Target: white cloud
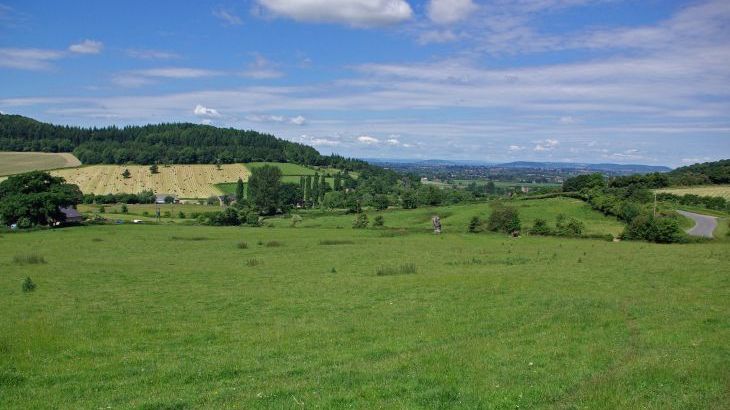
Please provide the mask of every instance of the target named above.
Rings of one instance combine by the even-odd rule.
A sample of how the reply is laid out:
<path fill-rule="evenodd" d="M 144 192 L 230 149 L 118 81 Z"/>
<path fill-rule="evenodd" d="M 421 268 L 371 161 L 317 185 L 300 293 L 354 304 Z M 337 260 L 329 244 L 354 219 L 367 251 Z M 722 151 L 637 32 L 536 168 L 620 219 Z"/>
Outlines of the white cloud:
<path fill-rule="evenodd" d="M 401 141 L 395 138 L 390 138 L 385 141 L 390 145 L 396 146 L 401 145 Z"/>
<path fill-rule="evenodd" d="M 412 15 L 412 9 L 406 0 L 350 0 L 346 1 L 338 0 L 257 0 L 260 5 L 274 15 L 291 18 L 295 20 L 309 22 L 327 22 L 344 24 L 359 27 L 390 25 L 410 19 Z"/>
<path fill-rule="evenodd" d="M 119 86 L 128 87 L 138 87 L 155 83 L 157 79 L 193 79 L 214 76 L 222 75 L 222 72 L 212 70 L 182 67 L 166 67 L 132 71 L 115 75 L 112 79 L 112 82 Z"/>
<path fill-rule="evenodd" d="M 508 148 L 509 151 L 513 152 L 517 151 L 521 151 L 525 149 L 525 147 L 524 146 L 514 145 L 510 145 Z"/>
<path fill-rule="evenodd" d="M 418 42 L 421 44 L 442 43 L 446 43 L 455 41 L 459 38 L 453 31 L 449 30 L 431 30 L 429 31 L 424 31 L 419 34 Z"/>
<path fill-rule="evenodd" d="M 199 104 L 197 104 L 193 112 L 196 116 L 201 117 L 213 118 L 217 118 L 221 117 L 220 113 L 215 109 L 206 107 Z"/>
<path fill-rule="evenodd" d="M 552 151 L 557 148 L 558 144 L 559 146 L 559 141 L 555 139 L 546 139 L 537 142 L 534 148 L 534 151 L 539 152 Z"/>
<path fill-rule="evenodd" d="M 81 54 L 98 54 L 102 51 L 103 47 L 103 43 L 99 41 L 92 40 L 86 39 L 79 43 L 70 45 L 68 49 L 71 52 Z"/>
<path fill-rule="evenodd" d="M 431 20 L 439 24 L 451 24 L 457 22 L 466 18 L 477 9 L 477 7 L 472 0 L 431 0 L 428 6 L 428 15 Z"/>
<path fill-rule="evenodd" d="M 298 115 L 298 116 L 290 118 L 289 121 L 292 124 L 300 126 L 305 124 L 306 120 L 304 116 Z"/>
<path fill-rule="evenodd" d="M 150 49 L 127 49 L 126 53 L 129 57 L 146 60 L 163 60 L 176 59 L 180 58 L 180 55 L 170 52 L 158 50 Z"/>
<path fill-rule="evenodd" d="M 42 70 L 52 68 L 50 63 L 63 57 L 63 53 L 55 50 L 26 48 L 24 49 L 16 48 L 0 48 L 0 67 L 28 70 Z"/>
<path fill-rule="evenodd" d="M 221 8 L 217 8 L 212 11 L 213 16 L 214 16 L 220 20 L 226 25 L 241 25 L 242 21 L 240 17 L 234 13 L 228 10 Z"/>
<path fill-rule="evenodd" d="M 253 79 L 272 79 L 282 77 L 283 73 L 275 68 L 277 66 L 271 62 L 267 58 L 255 53 L 253 62 L 249 64 L 247 70 L 240 73 L 242 76 Z"/>
<path fill-rule="evenodd" d="M 380 142 L 379 139 L 370 136 L 364 135 L 363 135 L 356 138 L 358 142 L 368 145 L 378 144 Z"/>
<path fill-rule="evenodd" d="M 560 118 L 558 122 L 562 124 L 574 124 L 577 122 L 575 118 L 571 116 L 564 116 Z"/>
<path fill-rule="evenodd" d="M 316 147 L 317 146 L 337 146 L 342 143 L 338 140 L 330 138 L 318 137 L 311 136 L 304 134 L 299 137 L 299 141 L 305 144 L 311 145 Z"/>

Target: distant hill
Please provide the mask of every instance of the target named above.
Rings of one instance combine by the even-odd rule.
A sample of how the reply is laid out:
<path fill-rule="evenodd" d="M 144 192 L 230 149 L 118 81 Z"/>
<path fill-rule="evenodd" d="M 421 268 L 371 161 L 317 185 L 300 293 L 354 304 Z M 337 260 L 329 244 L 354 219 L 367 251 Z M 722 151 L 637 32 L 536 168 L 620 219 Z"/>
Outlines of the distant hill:
<path fill-rule="evenodd" d="M 664 166 L 656 166 L 636 164 L 619 164 L 605 163 L 597 164 L 581 163 L 559 162 L 532 162 L 520 161 L 501 164 L 496 165 L 496 167 L 505 168 L 520 168 L 543 169 L 580 170 L 596 172 L 603 172 L 627 174 L 639 174 L 657 172 L 670 172 L 671 168 Z"/>

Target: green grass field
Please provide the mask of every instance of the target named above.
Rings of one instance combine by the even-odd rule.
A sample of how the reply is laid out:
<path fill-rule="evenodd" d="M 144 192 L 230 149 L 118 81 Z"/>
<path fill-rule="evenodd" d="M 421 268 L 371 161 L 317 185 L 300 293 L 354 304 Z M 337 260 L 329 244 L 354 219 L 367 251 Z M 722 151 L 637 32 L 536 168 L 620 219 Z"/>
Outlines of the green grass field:
<path fill-rule="evenodd" d="M 536 218 L 545 218 L 553 227 L 558 214 L 575 217 L 584 223 L 588 234 L 612 234 L 616 236 L 623 230 L 624 225 L 613 217 L 607 217 L 591 209 L 590 206 L 579 200 L 568 198 L 552 198 L 550 199 L 523 201 L 508 201 L 509 205 L 517 207 L 519 211 L 524 228 L 530 227 Z M 383 215 L 386 227 L 395 228 L 403 228 L 425 232 L 431 230 L 431 219 L 433 215 L 440 215 L 444 230 L 452 232 L 466 232 L 469 221 L 474 215 L 486 219 L 491 211 L 490 205 L 485 202 L 471 204 L 421 208 L 413 210 L 391 209 L 382 212 L 366 211 L 371 220 L 377 215 Z M 317 211 L 301 211 L 300 215 L 304 218 L 299 227 L 327 228 L 350 227 L 355 216 L 348 214 Z M 287 226 L 289 220 L 285 218 L 269 219 L 275 226 Z"/>
<path fill-rule="evenodd" d="M 387 236 L 384 230 L 261 228 L 223 228 L 171 225 L 81 227 L 0 236 L 0 408 L 289 408 L 298 407 L 415 408 L 728 408 L 730 377 L 730 286 L 730 248 L 722 244 L 668 245 L 529 237 L 513 239 L 498 234 L 426 233 Z M 34 293 L 21 293 L 21 283 L 27 275 L 38 285 Z"/>
<path fill-rule="evenodd" d="M 498 181 L 494 181 L 496 187 L 507 187 L 524 186 L 534 188 L 557 188 L 561 187 L 561 184 L 553 183 L 522 183 L 518 182 Z M 459 180 L 457 179 L 452 182 L 458 186 L 465 187 L 474 182 L 479 186 L 485 185 L 490 181 L 485 179 L 467 180 Z"/>
<path fill-rule="evenodd" d="M 289 163 L 263 162 L 255 162 L 243 164 L 250 170 L 266 165 L 270 165 L 278 167 L 282 171 L 282 175 L 313 175 L 317 172 L 310 168 L 301 165 Z"/>

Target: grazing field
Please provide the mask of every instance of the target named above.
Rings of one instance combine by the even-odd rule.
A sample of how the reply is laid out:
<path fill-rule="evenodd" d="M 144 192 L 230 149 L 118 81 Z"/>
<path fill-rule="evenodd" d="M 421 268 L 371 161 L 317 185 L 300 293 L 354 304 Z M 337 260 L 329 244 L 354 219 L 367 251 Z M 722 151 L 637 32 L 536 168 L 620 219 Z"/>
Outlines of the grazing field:
<path fill-rule="evenodd" d="M 519 210 L 523 226 L 523 230 L 531 226 L 536 218 L 546 219 L 550 225 L 554 226 L 556 218 L 560 214 L 576 218 L 585 223 L 586 234 L 611 234 L 616 236 L 623 231 L 624 225 L 614 217 L 607 217 L 595 211 L 588 205 L 582 201 L 570 198 L 552 198 L 546 199 L 523 201 L 506 201 L 505 203 L 515 207 Z M 480 203 L 464 204 L 448 206 L 419 208 L 414 210 L 392 209 L 380 212 L 365 210 L 371 221 L 378 215 L 383 215 L 385 222 L 385 226 L 391 228 L 403 228 L 425 232 L 433 230 L 431 219 L 433 215 L 440 215 L 444 231 L 453 232 L 466 232 L 470 220 L 474 215 L 486 220 L 491 210 L 490 205 L 485 202 Z M 350 227 L 355 216 L 350 214 L 315 211 L 301 211 L 300 215 L 304 218 L 299 227 L 325 228 Z M 286 226 L 290 220 L 283 218 L 269 220 L 277 226 Z"/>
<path fill-rule="evenodd" d="M 730 200 L 730 185 L 711 185 L 709 186 L 681 187 L 675 188 L 666 188 L 657 190 L 657 192 L 665 192 L 680 195 L 692 194 L 700 196 L 710 196 L 723 197 L 726 199 Z"/>
<path fill-rule="evenodd" d="M 283 175 L 294 175 L 298 176 L 303 175 L 314 175 L 316 171 L 310 168 L 301 165 L 289 163 L 263 162 L 253 162 L 244 164 L 247 168 L 252 169 L 264 166 L 265 165 L 270 165 L 278 167 L 281 171 Z"/>
<path fill-rule="evenodd" d="M 54 175 L 62 176 L 68 181 L 78 185 L 84 193 L 102 194 L 113 193 L 138 193 L 149 189 L 157 193 L 173 194 L 183 198 L 206 198 L 212 195 L 220 195 L 221 191 L 214 185 L 218 183 L 236 181 L 239 177 L 246 181 L 249 175 L 248 169 L 239 164 L 221 165 L 220 171 L 215 165 L 181 165 L 159 166 L 159 174 L 151 174 L 149 166 L 131 165 L 98 165 L 53 171 Z M 131 172 L 130 178 L 125 179 L 122 174 L 126 168 Z"/>
<path fill-rule="evenodd" d="M 293 407 L 356 408 L 729 408 L 730 250 L 725 244 L 668 245 L 529 237 L 514 239 L 494 234 L 472 235 L 463 233 L 387 235 L 385 230 L 263 228 L 224 228 L 164 225 L 152 226 L 125 225 L 84 227 L 4 235 L 0 239 L 0 408 L 289 408 Z M 20 285 L 28 275 L 38 287 L 24 294 Z"/>
<path fill-rule="evenodd" d="M 0 152 L 0 176 L 22 173 L 37 170 L 46 170 L 79 166 L 81 163 L 73 154 L 67 153 L 51 153 L 29 152 Z"/>

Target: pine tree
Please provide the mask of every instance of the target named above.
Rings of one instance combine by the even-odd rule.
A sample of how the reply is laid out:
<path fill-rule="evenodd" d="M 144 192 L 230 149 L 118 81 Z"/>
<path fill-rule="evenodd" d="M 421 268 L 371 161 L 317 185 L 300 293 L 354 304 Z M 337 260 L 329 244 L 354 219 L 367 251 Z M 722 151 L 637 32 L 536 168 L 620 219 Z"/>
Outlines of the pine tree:
<path fill-rule="evenodd" d="M 319 174 L 315 173 L 313 180 L 311 194 L 311 201 L 313 205 L 317 203 L 319 198 L 320 192 Z"/>
<path fill-rule="evenodd" d="M 235 194 L 236 200 L 237 202 L 241 202 L 243 200 L 244 196 L 244 184 L 241 178 L 239 178 L 237 182 Z"/>
<path fill-rule="evenodd" d="M 341 173 L 337 173 L 334 178 L 334 191 L 340 191 L 341 189 L 341 177 L 342 179 Z"/>

